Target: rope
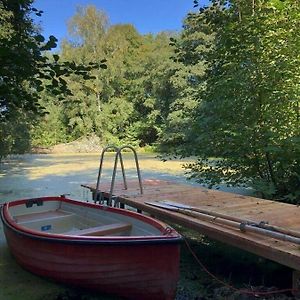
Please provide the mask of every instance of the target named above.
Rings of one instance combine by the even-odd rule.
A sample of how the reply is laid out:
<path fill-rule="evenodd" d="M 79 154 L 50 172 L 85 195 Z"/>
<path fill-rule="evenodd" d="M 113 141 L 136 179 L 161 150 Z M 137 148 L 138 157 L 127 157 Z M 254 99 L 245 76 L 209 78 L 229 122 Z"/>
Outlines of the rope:
<path fill-rule="evenodd" d="M 189 251 L 192 255 L 201 268 L 211 277 L 220 284 L 236 292 L 243 294 L 251 295 L 256 296 L 265 296 L 275 294 L 290 292 L 293 293 L 300 292 L 300 290 L 298 289 L 294 289 L 290 288 L 277 290 L 276 291 L 258 292 L 253 291 L 245 289 L 240 289 L 233 286 L 220 279 L 210 272 L 200 260 L 192 249 L 188 242 L 186 238 L 184 238 L 184 241 Z"/>

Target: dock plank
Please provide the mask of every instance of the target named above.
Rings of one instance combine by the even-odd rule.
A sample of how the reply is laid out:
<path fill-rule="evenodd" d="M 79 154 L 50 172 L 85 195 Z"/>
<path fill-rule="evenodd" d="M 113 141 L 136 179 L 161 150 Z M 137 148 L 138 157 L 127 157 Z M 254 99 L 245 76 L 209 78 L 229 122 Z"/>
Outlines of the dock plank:
<path fill-rule="evenodd" d="M 124 189 L 122 182 L 117 181 L 114 189 L 114 193 L 120 202 L 149 214 L 165 221 L 175 223 L 192 229 L 204 235 L 274 261 L 296 270 L 300 270 L 300 245 L 289 242 L 279 240 L 258 234 L 247 232 L 241 232 L 239 229 L 202 220 L 176 212 L 166 210 L 146 204 L 147 201 L 157 201 L 166 200 L 173 201 L 210 211 L 224 214 L 228 216 L 236 216 L 242 219 L 249 219 L 256 222 L 267 221 L 272 225 L 294 230 L 300 230 L 300 207 L 290 204 L 288 204 L 225 192 L 214 190 L 209 190 L 199 186 L 195 186 L 168 181 L 147 179 L 143 181 L 144 195 L 140 195 L 139 186 L 137 181 L 128 181 L 128 190 Z M 99 187 L 105 196 L 109 196 L 110 188 L 110 183 L 104 183 Z M 82 186 L 89 189 L 91 192 L 95 191 L 95 184 L 83 184 Z"/>

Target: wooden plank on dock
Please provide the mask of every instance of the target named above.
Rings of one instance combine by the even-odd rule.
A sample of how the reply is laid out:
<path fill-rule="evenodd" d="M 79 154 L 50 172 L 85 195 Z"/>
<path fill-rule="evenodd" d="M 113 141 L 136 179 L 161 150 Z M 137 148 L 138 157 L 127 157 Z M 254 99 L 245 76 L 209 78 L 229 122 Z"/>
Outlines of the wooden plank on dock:
<path fill-rule="evenodd" d="M 300 246 L 297 244 L 280 240 L 259 234 L 247 232 L 243 232 L 236 228 L 222 225 L 189 216 L 176 212 L 163 209 L 146 204 L 147 201 L 156 201 L 169 200 L 229 216 L 252 220 L 258 223 L 262 221 L 267 222 L 272 225 L 294 230 L 300 231 L 300 207 L 294 205 L 240 195 L 214 190 L 209 190 L 198 186 L 194 186 L 161 180 L 143 180 L 144 194 L 140 195 L 138 181 L 128 181 L 128 190 L 124 189 L 122 182 L 116 182 L 114 189 L 114 194 L 121 203 L 128 205 L 165 221 L 175 223 L 192 229 L 211 238 L 237 247 L 287 266 L 296 270 L 300 270 Z M 104 183 L 99 187 L 106 197 L 109 195 L 110 187 L 110 183 Z M 95 185 L 85 184 L 83 186 L 93 192 L 95 191 Z"/>

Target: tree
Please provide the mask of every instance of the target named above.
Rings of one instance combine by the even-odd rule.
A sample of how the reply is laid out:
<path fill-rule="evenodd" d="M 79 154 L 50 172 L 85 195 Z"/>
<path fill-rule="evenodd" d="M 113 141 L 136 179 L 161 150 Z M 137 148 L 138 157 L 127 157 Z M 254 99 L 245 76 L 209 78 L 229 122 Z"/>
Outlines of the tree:
<path fill-rule="evenodd" d="M 163 131 L 160 139 L 162 151 L 182 155 L 189 152 L 188 147 L 194 148 L 194 145 L 190 144 L 188 140 L 190 127 L 194 119 L 194 111 L 202 100 L 199 96 L 205 87 L 205 81 L 204 77 L 206 68 L 205 63 L 205 55 L 208 48 L 212 45 L 213 36 L 207 25 L 203 21 L 200 14 L 196 13 L 189 13 L 183 23 L 183 30 L 178 38 L 171 37 L 171 44 L 174 50 L 172 58 L 174 61 L 172 68 L 173 72 L 169 82 L 172 86 L 174 95 L 169 104 L 168 113 L 164 125 Z"/>
<path fill-rule="evenodd" d="M 93 6 L 80 7 L 70 21 L 69 32 L 72 39 L 75 31 L 76 43 L 71 39 L 63 43 L 62 52 L 62 59 L 67 60 L 73 60 L 86 64 L 95 62 L 102 63 L 105 55 L 108 69 L 101 73 L 99 68 L 92 71 L 93 80 L 81 80 L 76 76 L 72 76 L 68 79 L 69 85 L 73 92 L 73 96 L 69 97 L 64 101 L 66 124 L 67 129 L 74 139 L 84 135 L 94 133 L 103 139 L 107 139 L 108 132 L 114 127 L 112 123 L 118 123 L 127 115 L 128 109 L 124 110 L 123 115 L 117 119 L 115 115 L 117 111 L 115 107 L 116 99 L 123 100 L 121 96 L 122 91 L 123 81 L 122 75 L 124 55 L 128 49 L 131 27 L 126 25 L 108 27 L 108 18 L 104 12 Z M 112 133 L 115 134 L 115 130 L 122 128 L 120 123 Z"/>
<path fill-rule="evenodd" d="M 156 143 L 161 133 L 169 112 L 169 106 L 175 95 L 173 86 L 170 80 L 175 71 L 173 67 L 174 64 L 170 58 L 172 54 L 172 49 L 169 44 L 170 38 L 174 33 L 162 32 L 155 36 L 151 35 L 144 36 L 142 42 L 135 55 L 131 59 L 130 67 L 126 70 L 127 86 L 127 98 L 133 104 L 134 108 L 131 118 L 131 125 L 128 131 L 128 138 L 135 139 L 140 146 Z"/>
<path fill-rule="evenodd" d="M 73 138 L 77 138 L 83 135 L 94 133 L 100 137 L 104 143 L 130 143 L 136 145 L 143 145 L 156 142 L 160 129 L 166 116 L 169 98 L 173 96 L 169 79 L 171 73 L 169 56 L 171 55 L 171 49 L 169 43 L 170 34 L 166 33 L 159 34 L 155 37 L 151 35 L 141 36 L 132 24 L 119 24 L 108 26 L 108 18 L 105 13 L 92 6 L 80 7 L 70 21 L 70 38 L 63 43 L 61 60 L 74 60 L 79 63 L 99 62 L 105 56 L 108 69 L 100 73 L 98 69 L 92 71 L 94 80 L 81 80 L 76 76 L 71 76 L 67 79 L 68 85 L 74 94 L 63 101 L 66 128 Z"/>
<path fill-rule="evenodd" d="M 206 23 L 214 34 L 213 47 L 203 56 L 207 62 L 205 82 L 206 87 L 200 94 L 202 99 L 195 113 L 195 118 L 190 135 L 190 145 L 194 145 L 193 151 L 187 151 L 198 155 L 198 161 L 188 166 L 193 177 L 212 186 L 225 181 L 229 184 L 239 184 L 250 185 L 262 192 L 265 197 L 279 197 L 288 201 L 298 201 L 300 196 L 300 176 L 299 161 L 300 155 L 299 96 L 299 35 L 298 35 L 300 3 L 294 0 L 282 1 L 278 0 L 266 1 L 212 1 L 210 7 L 201 9 L 198 17 Z M 211 157 L 216 157 L 212 162 Z"/>
<path fill-rule="evenodd" d="M 4 156 L 10 153 L 27 150 L 30 144 L 28 141 L 28 135 L 30 120 L 41 110 L 38 101 L 38 92 L 41 82 L 39 78 L 39 64 L 45 61 L 41 54 L 42 47 L 50 49 L 55 44 L 55 40 L 52 36 L 48 42 L 44 42 L 43 37 L 38 34 L 29 16 L 33 9 L 31 7 L 32 1 L 10 1 L 2 0 L 0 3 L 0 102 L 0 123 L 1 143 L 0 156 Z M 20 132 L 24 132 L 23 140 L 20 133 Z M 38 10 L 34 10 L 35 13 L 40 14 Z M 22 131 L 16 129 L 21 126 Z"/>
<path fill-rule="evenodd" d="M 87 68 L 81 65 L 77 65 L 73 62 L 59 62 L 59 56 L 55 54 L 44 55 L 50 50 L 56 47 L 57 40 L 54 36 L 50 36 L 48 41 L 40 34 L 31 17 L 32 12 L 41 17 L 42 12 L 31 6 L 34 0 L 1 0 L 0 5 L 0 113 L 0 130 L 2 142 L 0 152 L 0 157 L 12 153 L 22 153 L 30 149 L 30 128 L 35 120 L 46 112 L 40 104 L 41 92 L 45 90 L 62 100 L 64 95 L 70 95 L 71 91 L 67 88 L 67 83 L 63 76 L 69 76 L 74 73 L 79 74 L 84 77 L 88 77 L 89 71 L 95 67 L 99 67 L 99 64 L 95 65 L 91 65 Z M 15 125 L 20 126 L 22 121 L 22 126 L 24 134 L 22 139 L 19 133 L 16 135 Z M 100 67 L 105 66 L 100 64 Z"/>

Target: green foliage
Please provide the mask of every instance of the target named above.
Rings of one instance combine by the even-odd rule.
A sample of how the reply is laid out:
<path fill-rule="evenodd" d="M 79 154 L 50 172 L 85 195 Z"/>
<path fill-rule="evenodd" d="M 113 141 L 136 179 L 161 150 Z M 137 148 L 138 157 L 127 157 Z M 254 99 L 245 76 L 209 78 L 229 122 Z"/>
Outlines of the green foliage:
<path fill-rule="evenodd" d="M 47 98 L 48 100 L 49 94 L 46 92 L 42 92 L 40 102 L 42 106 L 47 108 L 47 113 L 32 124 L 31 131 L 32 146 L 35 147 L 43 146 L 44 147 L 51 146 L 55 145 L 59 143 L 64 143 L 70 141 L 70 138 L 66 131 L 66 128 L 64 122 L 64 116 L 63 107 L 60 100 L 53 101 L 52 103 L 48 103 Z"/>
<path fill-rule="evenodd" d="M 16 112 L 13 118 L 8 120 L 2 121 L 0 128 L 0 160 L 6 156 L 10 154 L 22 154 L 28 152 L 30 149 L 30 131 L 29 133 L 30 124 L 26 115 L 21 112 Z"/>
<path fill-rule="evenodd" d="M 211 0 L 210 6 L 200 8 L 198 13 L 188 14 L 183 25 L 183 31 L 178 35 L 166 32 L 155 35 L 140 35 L 131 24 L 121 24 L 110 26 L 106 14 L 93 6 L 79 7 L 69 23 L 69 38 L 64 41 L 59 54 L 47 52 L 56 46 L 56 39 L 52 35 L 47 42 L 34 26 L 29 13 L 41 15 L 42 11 L 32 8 L 32 0 L 6 1 L 0 2 L 0 156 L 29 150 L 31 137 L 33 145 L 46 146 L 77 139 L 83 136 L 96 135 L 104 142 L 117 145 L 128 143 L 137 146 L 155 147 L 159 141 L 161 150 L 186 156 L 194 155 L 199 159 L 186 167 L 191 176 L 211 187 L 225 182 L 229 185 L 241 185 L 252 186 L 267 198 L 279 198 L 295 203 L 300 200 L 300 91 L 299 87 L 300 39 L 298 35 L 300 2 L 295 0 L 229 0 Z"/>
<path fill-rule="evenodd" d="M 77 74 L 84 78 L 89 79 L 91 70 L 95 68 L 105 68 L 104 60 L 96 64 L 91 64 L 87 67 L 70 61 L 60 62 L 59 56 L 55 54 L 47 56 L 43 54 L 56 47 L 57 39 L 51 35 L 47 41 L 39 32 L 35 26 L 30 16 L 31 12 L 41 17 L 42 12 L 32 7 L 33 0 L 4 0 L 0 2 L 0 125 L 2 132 L 6 132 L 6 135 L 2 137 L 4 146 L 0 148 L 0 156 L 18 151 L 16 148 L 19 144 L 19 152 L 22 153 L 27 149 L 30 141 L 30 135 L 26 134 L 30 131 L 30 126 L 35 120 L 43 115 L 45 111 L 41 105 L 40 96 L 44 90 L 61 99 L 67 95 L 71 95 L 71 92 L 64 77 L 68 77 L 72 74 Z M 12 137 L 16 131 L 13 126 L 19 127 L 19 124 L 13 121 L 21 115 L 22 117 L 23 125 L 28 127 L 20 132 L 24 132 L 22 139 L 27 141 L 23 143 L 16 142 L 15 138 Z M 26 147 L 22 144 L 26 143 Z"/>
<path fill-rule="evenodd" d="M 38 72 L 38 64 L 41 59 L 39 44 L 39 38 L 29 17 L 30 8 L 32 1 L 1 1 L 0 4 L 0 127 L 1 137 L 0 158 L 11 153 L 22 153 L 29 149 L 29 131 L 30 121 L 39 110 L 36 89 L 40 83 L 35 76 Z"/>
<path fill-rule="evenodd" d="M 300 40 L 298 35 L 300 3 L 296 1 L 232 1 L 226 4 L 221 1 L 213 1 L 210 7 L 201 9 L 197 18 L 208 27 L 201 29 L 204 33 L 211 32 L 214 38 L 211 46 L 199 52 L 206 63 L 206 75 L 199 84 L 199 103 L 193 115 L 192 129 L 184 135 L 188 145 L 184 149 L 183 154 L 195 154 L 200 157 L 196 163 L 188 166 L 192 176 L 212 186 L 224 182 L 230 185 L 251 185 L 258 189 L 266 197 L 271 198 L 278 197 L 287 201 L 299 201 L 300 175 L 299 162 L 300 155 L 299 142 L 300 131 L 299 120 L 299 44 Z M 189 53 L 183 56 L 183 61 L 189 65 L 197 58 Z M 210 157 L 219 158 L 212 161 Z"/>
<path fill-rule="evenodd" d="M 206 68 L 205 63 L 204 56 L 212 42 L 213 36 L 203 21 L 200 14 L 194 13 L 188 15 L 184 21 L 183 27 L 184 29 L 179 37 L 175 38 L 171 38 L 171 44 L 174 48 L 173 58 L 174 62 L 173 67 L 174 72 L 170 78 L 170 82 L 173 88 L 174 95 L 169 104 L 167 117 L 164 123 L 164 129 L 160 139 L 161 145 L 162 152 L 172 152 L 178 154 L 184 155 L 188 150 L 189 145 L 188 141 L 188 137 L 191 125 L 194 123 L 195 111 L 202 99 L 200 94 L 205 87 L 205 81 L 204 76 Z"/>
<path fill-rule="evenodd" d="M 73 61 L 77 64 L 103 64 L 102 57 L 106 58 L 107 70 L 102 70 L 95 68 L 91 71 L 92 78 L 81 78 L 76 74 L 63 78 L 71 92 L 60 104 L 63 114 L 62 120 L 67 134 L 72 140 L 93 133 L 109 144 L 128 143 L 136 145 L 145 145 L 155 143 L 168 114 L 170 99 L 174 97 L 173 88 L 170 78 L 174 72 L 172 68 L 173 62 L 168 58 L 173 54 L 169 43 L 170 33 L 161 33 L 156 36 L 151 35 L 141 36 L 131 24 L 119 24 L 108 27 L 108 18 L 105 13 L 93 6 L 80 7 L 69 22 L 69 38 L 63 42 L 60 57 L 60 64 Z M 43 103 L 50 112 L 49 119 L 52 115 L 51 108 L 58 100 L 49 94 Z"/>
<path fill-rule="evenodd" d="M 31 1 L 23 1 L 19 5 L 18 1 L 1 1 L 0 8 L 1 15 L 0 32 L 0 83 L 0 114 L 1 120 L 8 118 L 15 110 L 20 109 L 37 112 L 37 101 L 35 93 L 26 87 L 32 87 L 36 84 L 35 79 L 28 83 L 27 79 L 34 76 L 37 72 L 37 59 L 40 59 L 40 50 L 37 43 L 35 31 L 28 14 L 30 10 Z"/>

